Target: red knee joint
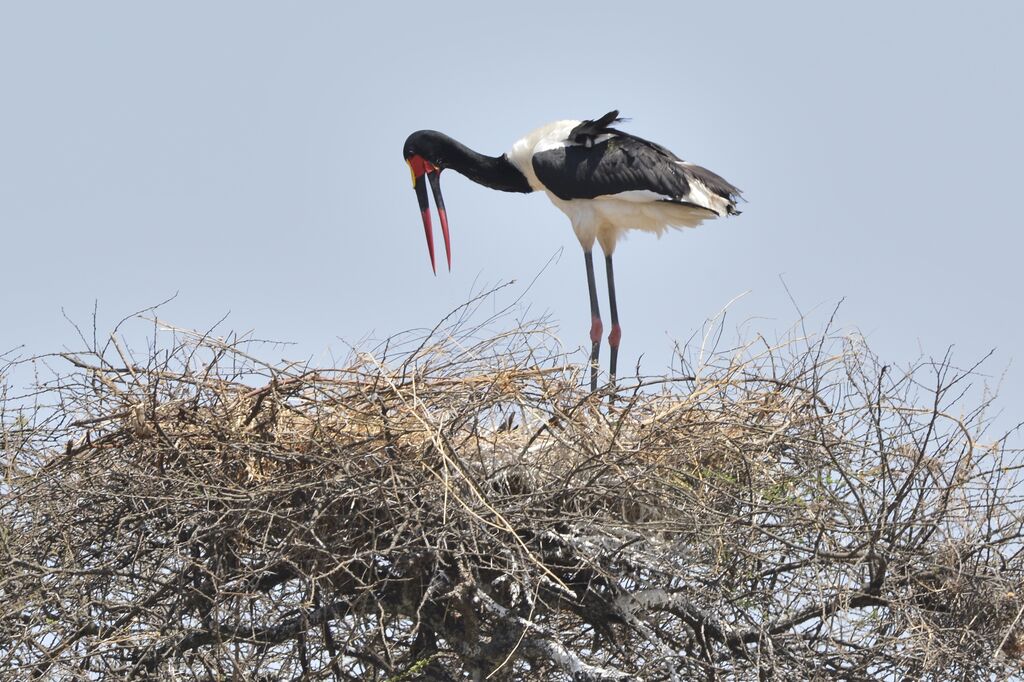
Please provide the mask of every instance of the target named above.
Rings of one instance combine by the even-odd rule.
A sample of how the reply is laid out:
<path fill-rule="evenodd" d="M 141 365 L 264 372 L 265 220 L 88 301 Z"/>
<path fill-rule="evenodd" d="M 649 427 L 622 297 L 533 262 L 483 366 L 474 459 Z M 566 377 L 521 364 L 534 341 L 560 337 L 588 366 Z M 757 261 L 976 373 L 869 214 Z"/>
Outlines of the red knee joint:
<path fill-rule="evenodd" d="M 612 329 L 609 335 L 608 339 L 609 345 L 613 348 L 617 348 L 619 345 L 621 337 L 621 327 L 617 324 L 613 324 Z"/>
<path fill-rule="evenodd" d="M 599 343 L 600 341 L 603 330 L 602 320 L 596 316 L 592 318 L 592 323 L 590 335 L 592 343 Z"/>

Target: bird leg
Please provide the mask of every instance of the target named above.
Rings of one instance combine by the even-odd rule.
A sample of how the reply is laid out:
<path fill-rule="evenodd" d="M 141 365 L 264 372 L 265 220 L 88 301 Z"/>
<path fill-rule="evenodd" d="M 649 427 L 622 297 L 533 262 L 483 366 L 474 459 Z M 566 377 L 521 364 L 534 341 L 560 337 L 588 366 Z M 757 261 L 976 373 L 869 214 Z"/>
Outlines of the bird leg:
<path fill-rule="evenodd" d="M 590 336 L 592 343 L 592 351 L 590 360 L 591 372 L 591 391 L 596 393 L 600 343 L 603 327 L 600 315 L 595 279 L 592 252 L 588 250 L 584 252 L 588 283 L 592 321 Z"/>
<path fill-rule="evenodd" d="M 617 360 L 618 351 L 621 337 L 621 329 L 619 324 L 615 291 L 613 270 L 612 255 L 607 253 L 606 258 L 606 269 L 609 294 L 612 328 L 608 338 L 610 349 L 610 383 L 614 386 L 616 374 Z"/>

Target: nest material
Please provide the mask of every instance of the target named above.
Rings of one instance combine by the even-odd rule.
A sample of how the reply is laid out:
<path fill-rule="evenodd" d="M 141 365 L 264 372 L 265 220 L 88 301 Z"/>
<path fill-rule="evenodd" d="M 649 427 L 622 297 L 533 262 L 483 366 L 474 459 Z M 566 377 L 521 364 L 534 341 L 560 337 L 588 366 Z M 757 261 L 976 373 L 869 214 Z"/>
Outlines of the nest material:
<path fill-rule="evenodd" d="M 948 418 L 945 393 L 962 378 L 946 361 L 895 376 L 849 339 L 795 340 L 754 351 L 755 346 L 712 355 L 686 377 L 624 381 L 617 392 L 591 395 L 581 389 L 581 371 L 556 352 L 539 323 L 493 337 L 457 328 L 405 347 L 387 344 L 330 370 L 261 362 L 242 344 L 174 330 L 172 344 L 136 358 L 117 344 L 65 357 L 75 369 L 43 389 L 55 409 L 38 408 L 35 424 L 4 422 L 9 494 L 2 516 L 7 559 L 0 667 L 44 676 L 305 679 L 684 679 L 720 674 L 740 679 L 889 679 L 908 676 L 969 679 L 1014 675 L 1022 646 L 1018 505 L 1007 483 L 1003 449 L 975 446 L 971 420 Z M 930 403 L 917 396 L 922 372 L 939 377 Z"/>

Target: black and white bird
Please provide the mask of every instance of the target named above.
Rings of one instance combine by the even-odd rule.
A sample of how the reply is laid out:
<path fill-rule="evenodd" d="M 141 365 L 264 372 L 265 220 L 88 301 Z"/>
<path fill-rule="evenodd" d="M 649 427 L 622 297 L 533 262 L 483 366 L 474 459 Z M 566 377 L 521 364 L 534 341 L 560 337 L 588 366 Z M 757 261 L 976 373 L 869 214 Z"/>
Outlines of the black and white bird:
<path fill-rule="evenodd" d="M 611 318 L 609 375 L 614 383 L 621 333 L 616 302 L 612 258 L 618 240 L 627 230 L 642 230 L 660 235 L 670 227 L 695 227 L 706 219 L 738 214 L 736 204 L 742 192 L 714 172 L 681 159 L 662 146 L 609 126 L 622 121 L 615 110 L 595 120 L 563 120 L 544 125 L 515 142 L 509 152 L 496 157 L 480 154 L 438 131 L 422 130 L 411 134 L 405 142 L 404 156 L 411 170 L 425 231 L 432 268 L 436 271 L 430 212 L 424 176 L 430 184 L 441 224 L 449 270 L 451 257 L 448 223 L 439 183 L 440 172 L 448 167 L 481 185 L 502 191 L 527 193 L 544 190 L 553 204 L 567 215 L 584 252 L 591 311 L 591 391 L 596 391 L 602 325 L 596 288 L 592 252 L 596 240 L 605 254 Z"/>

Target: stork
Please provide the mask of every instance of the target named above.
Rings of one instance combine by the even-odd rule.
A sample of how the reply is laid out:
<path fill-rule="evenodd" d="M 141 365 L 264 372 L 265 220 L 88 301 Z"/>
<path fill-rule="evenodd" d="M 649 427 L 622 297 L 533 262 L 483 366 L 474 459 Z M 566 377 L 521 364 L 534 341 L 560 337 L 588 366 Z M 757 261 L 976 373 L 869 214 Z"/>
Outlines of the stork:
<path fill-rule="evenodd" d="M 443 234 L 446 260 L 451 269 L 451 250 L 447 216 L 440 188 L 439 174 L 447 167 L 486 187 L 502 191 L 525 193 L 544 191 L 554 205 L 566 214 L 584 251 L 591 315 L 591 392 L 597 391 L 598 360 L 603 329 L 596 287 L 592 251 L 596 240 L 605 256 L 611 322 L 609 380 L 614 383 L 621 332 L 616 301 L 612 258 L 618 239 L 630 229 L 662 234 L 670 227 L 695 227 L 706 219 L 739 214 L 735 206 L 742 192 L 714 172 L 683 160 L 660 145 L 609 126 L 623 121 L 614 110 L 595 120 L 563 120 L 544 125 L 515 142 L 509 152 L 496 157 L 482 155 L 442 133 L 423 129 L 408 136 L 403 153 L 410 168 L 424 227 L 432 269 L 436 270 L 430 210 L 424 176 L 431 186 Z"/>

